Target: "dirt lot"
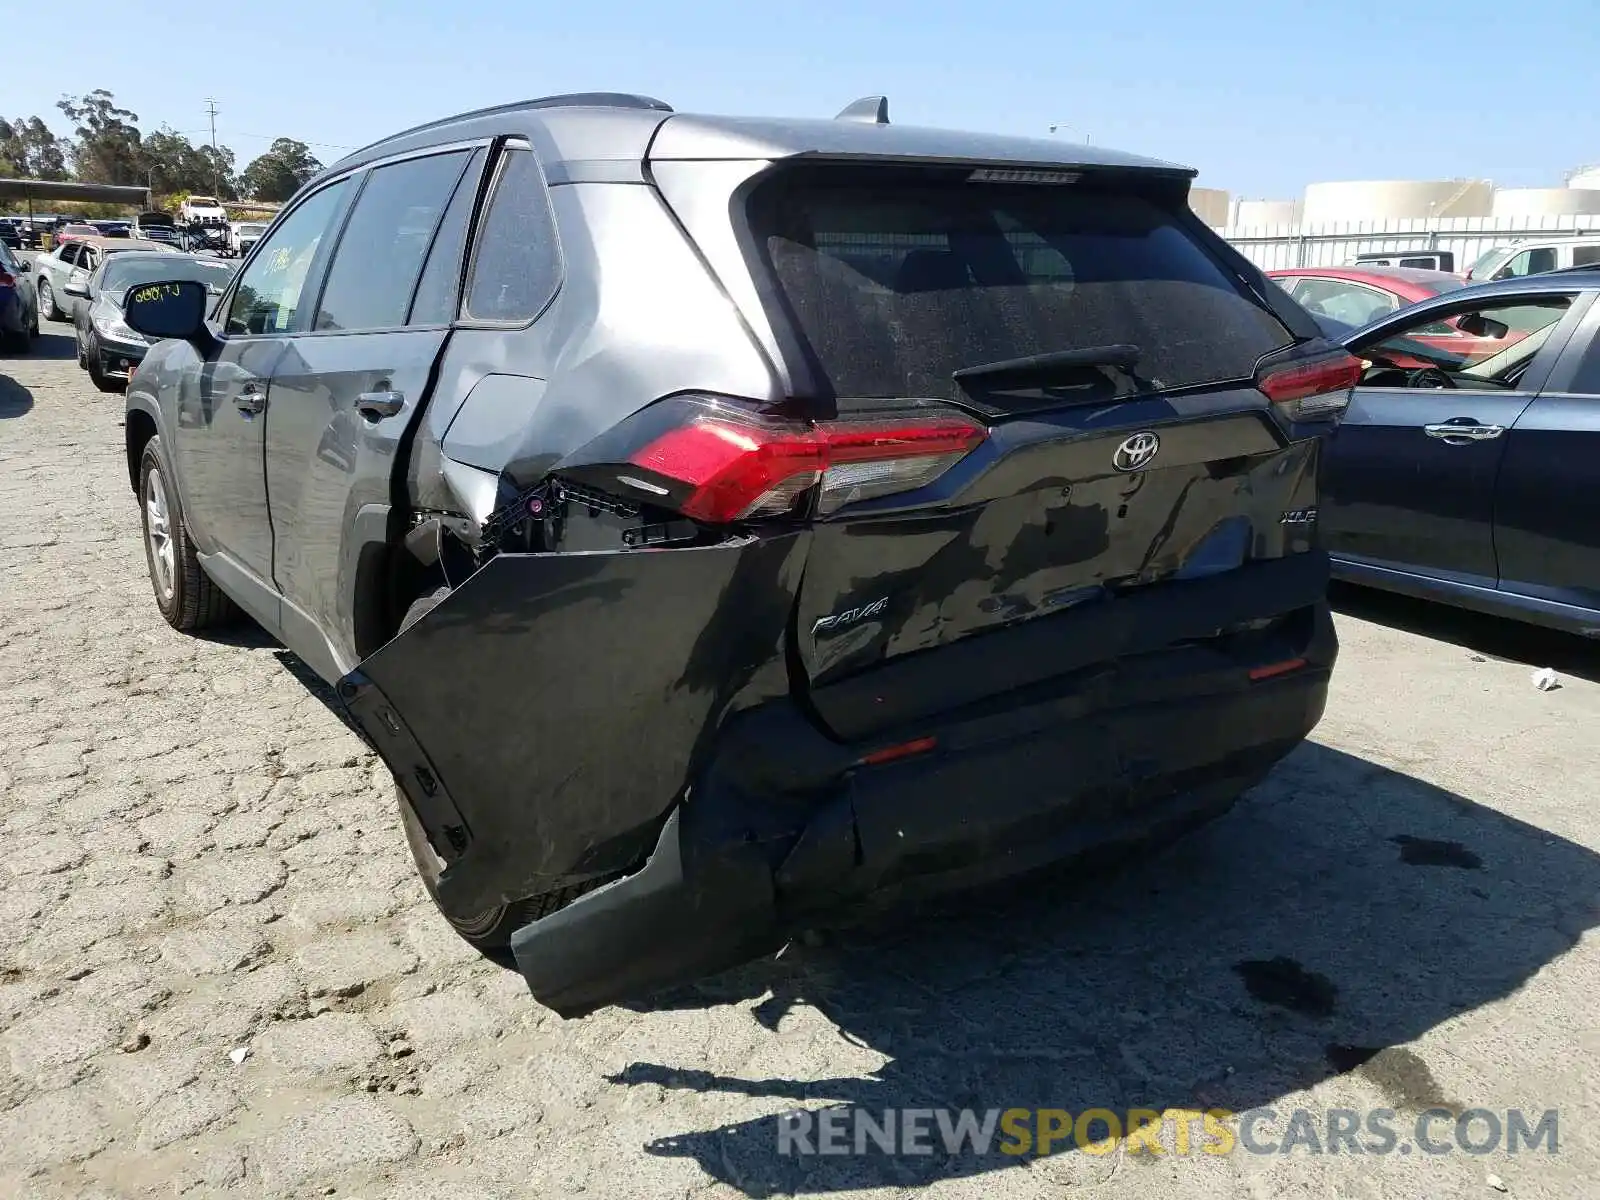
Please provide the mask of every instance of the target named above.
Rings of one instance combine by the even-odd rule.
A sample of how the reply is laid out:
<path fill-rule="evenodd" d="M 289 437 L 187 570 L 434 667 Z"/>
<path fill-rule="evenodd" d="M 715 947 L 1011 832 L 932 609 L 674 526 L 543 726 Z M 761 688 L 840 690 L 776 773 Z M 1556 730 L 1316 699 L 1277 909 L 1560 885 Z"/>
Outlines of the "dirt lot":
<path fill-rule="evenodd" d="M 826 938 L 651 1004 L 565 1023 L 531 1002 L 518 977 L 476 957 L 437 919 L 410 869 L 385 772 L 325 706 L 297 661 L 248 626 L 223 639 L 190 640 L 164 626 L 151 599 L 122 452 L 121 402 L 91 389 L 59 324 L 27 359 L 0 361 L 0 1109 L 0 1196 L 716 1197 L 803 1194 L 1017 1198 L 1091 1187 L 1096 1197 L 1592 1196 L 1600 1160 L 1600 946 L 1593 931 L 1600 897 L 1600 690 L 1595 647 L 1412 605 L 1344 597 L 1343 656 L 1327 715 L 1315 738 L 1221 823 L 1115 880 L 1022 890 L 948 915 Z M 798 1157 L 778 1154 L 778 1114 L 832 1104 L 882 1108 L 1231 1108 L 1396 1110 L 1405 1148 L 1389 1154 L 1105 1154 Z M 1430 1108 L 1559 1111 L 1558 1153 L 1406 1153 L 1415 1114 Z M 1561 670 L 1560 690 L 1534 690 L 1531 666 Z"/>

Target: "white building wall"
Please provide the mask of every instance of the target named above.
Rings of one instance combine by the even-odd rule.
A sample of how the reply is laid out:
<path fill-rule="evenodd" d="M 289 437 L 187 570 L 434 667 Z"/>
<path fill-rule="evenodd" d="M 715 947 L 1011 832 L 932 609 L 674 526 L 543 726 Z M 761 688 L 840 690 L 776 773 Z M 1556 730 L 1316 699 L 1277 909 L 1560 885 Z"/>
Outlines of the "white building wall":
<path fill-rule="evenodd" d="M 1189 196 L 1190 207 L 1207 224 L 1213 227 L 1228 223 L 1231 203 L 1230 193 L 1225 190 L 1191 186 Z"/>
<path fill-rule="evenodd" d="M 1297 200 L 1286 200 L 1240 199 L 1235 204 L 1230 224 L 1239 227 L 1249 228 L 1266 226 L 1298 224 L 1301 218 L 1301 202 Z"/>
<path fill-rule="evenodd" d="M 1565 214 L 1600 214 L 1600 178 L 1596 178 L 1596 187 L 1580 187 L 1500 189 L 1495 192 L 1491 215 L 1497 217 L 1539 216 Z"/>
<path fill-rule="evenodd" d="M 1348 181 L 1313 183 L 1306 188 L 1301 219 L 1308 223 L 1438 217 L 1464 217 L 1489 216 L 1494 188 L 1488 182 L 1472 180 L 1447 180 L 1443 181 Z"/>
<path fill-rule="evenodd" d="M 1600 215 L 1560 214 L 1526 216 L 1344 221 L 1249 227 L 1239 226 L 1220 228 L 1219 233 L 1262 269 L 1343 265 L 1359 253 L 1438 249 L 1454 251 L 1457 270 L 1462 272 L 1487 249 L 1522 239 L 1600 234 Z"/>

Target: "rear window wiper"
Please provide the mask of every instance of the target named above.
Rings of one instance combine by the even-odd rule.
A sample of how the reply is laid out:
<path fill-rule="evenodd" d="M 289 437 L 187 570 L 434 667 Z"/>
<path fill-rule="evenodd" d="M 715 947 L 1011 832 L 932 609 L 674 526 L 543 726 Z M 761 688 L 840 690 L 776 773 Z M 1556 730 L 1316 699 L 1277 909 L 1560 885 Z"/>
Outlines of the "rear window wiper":
<path fill-rule="evenodd" d="M 1008 382 L 1045 382 L 1059 376 L 1070 376 L 1086 369 L 1113 368 L 1131 376 L 1141 356 L 1140 347 L 1130 344 L 1113 344 L 1069 350 L 1054 351 L 960 368 L 952 373 L 952 379 L 959 384 L 976 381 L 991 383 Z"/>

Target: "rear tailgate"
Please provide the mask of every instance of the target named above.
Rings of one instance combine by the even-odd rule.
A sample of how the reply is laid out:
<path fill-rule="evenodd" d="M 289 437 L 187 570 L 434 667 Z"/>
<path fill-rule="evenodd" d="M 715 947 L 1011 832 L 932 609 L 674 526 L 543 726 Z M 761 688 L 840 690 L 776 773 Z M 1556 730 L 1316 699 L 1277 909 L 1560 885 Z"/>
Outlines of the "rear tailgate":
<path fill-rule="evenodd" d="M 1311 549 L 1309 517 L 1316 504 L 1317 441 L 1281 417 L 1256 383 L 1261 360 L 1292 353 L 1295 337 L 1217 250 L 1184 205 L 1182 187 L 1154 173 L 984 173 L 961 169 L 807 165 L 781 169 L 755 192 L 748 210 L 754 244 L 816 414 L 842 428 L 907 412 L 963 415 L 988 429 L 976 449 L 912 492 L 874 486 L 869 474 L 822 492 L 797 613 L 797 681 L 823 722 L 842 738 L 864 737 L 921 715 L 925 667 L 909 692 L 886 666 L 1010 626 L 1151 589 L 1173 588 L 1173 616 L 1181 619 L 1182 583 Z M 835 687 L 860 675 L 885 680 L 870 715 L 860 709 L 861 686 Z M 1028 682 L 1021 663 L 1015 677 L 990 672 L 972 692 L 991 692 Z M 1063 351 L 1106 364 L 1058 361 Z M 1173 639 L 1195 634 L 1175 618 Z"/>

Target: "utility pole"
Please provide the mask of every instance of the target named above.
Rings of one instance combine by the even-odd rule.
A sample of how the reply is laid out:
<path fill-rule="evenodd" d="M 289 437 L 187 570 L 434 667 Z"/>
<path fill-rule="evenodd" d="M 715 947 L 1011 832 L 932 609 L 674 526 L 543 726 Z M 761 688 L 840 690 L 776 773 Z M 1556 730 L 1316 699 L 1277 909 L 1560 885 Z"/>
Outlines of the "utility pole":
<path fill-rule="evenodd" d="M 222 201 L 219 171 L 219 156 L 217 146 L 215 120 L 219 110 L 214 98 L 206 98 L 208 116 L 210 120 L 210 142 L 213 153 L 213 184 L 217 200 Z"/>

